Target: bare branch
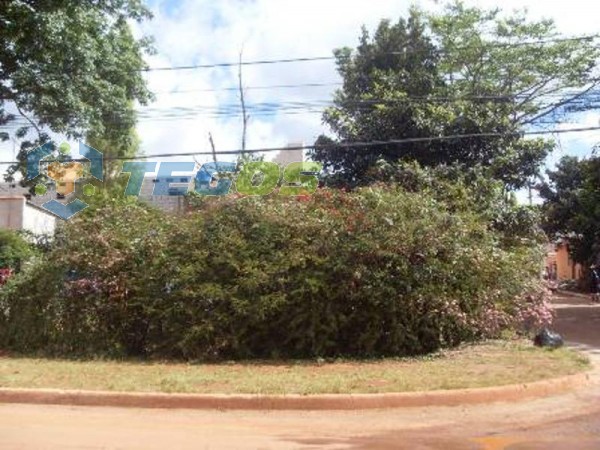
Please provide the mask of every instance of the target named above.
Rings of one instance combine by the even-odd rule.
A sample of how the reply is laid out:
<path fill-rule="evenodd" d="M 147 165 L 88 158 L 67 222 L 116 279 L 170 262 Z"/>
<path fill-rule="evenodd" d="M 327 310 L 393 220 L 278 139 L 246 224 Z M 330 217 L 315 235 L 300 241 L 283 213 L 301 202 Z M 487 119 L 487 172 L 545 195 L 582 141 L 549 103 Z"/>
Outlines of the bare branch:
<path fill-rule="evenodd" d="M 517 104 L 517 109 L 520 109 L 524 105 L 534 99 L 538 93 L 544 89 L 549 83 L 556 78 L 551 77 L 543 80 L 535 86 L 530 88 L 522 93 L 516 95 L 526 95 L 523 93 L 529 91 L 525 98 Z M 548 93 L 552 93 L 557 90 L 552 90 L 549 92 L 545 92 L 544 95 L 547 95 Z"/>
<path fill-rule="evenodd" d="M 529 124 L 535 122 L 535 121 L 548 115 L 555 111 L 559 108 L 567 104 L 585 96 L 599 85 L 600 78 L 595 78 L 597 79 L 592 80 L 592 84 L 586 89 L 579 93 L 559 102 L 555 104 L 550 106 L 549 108 L 533 117 L 523 122 L 523 124 Z"/>
<path fill-rule="evenodd" d="M 20 115 L 24 118 L 30 123 L 32 127 L 34 127 L 38 135 L 38 138 L 41 142 L 42 138 L 41 135 L 41 131 L 40 129 L 35 122 L 30 119 L 21 109 L 18 105 L 18 104 L 15 103 L 15 107 L 16 107 Z"/>
<path fill-rule="evenodd" d="M 217 156 L 214 141 L 211 133 L 209 131 L 209 140 L 211 147 L 213 159 L 214 162 L 217 163 Z"/>
<path fill-rule="evenodd" d="M 240 51 L 239 56 L 238 75 L 240 99 L 242 112 L 242 121 L 243 125 L 242 134 L 242 142 L 241 144 L 242 154 L 244 154 L 246 149 L 246 141 L 247 129 L 248 117 L 246 113 L 245 98 L 244 93 L 242 73 L 242 65 L 243 47 Z"/>

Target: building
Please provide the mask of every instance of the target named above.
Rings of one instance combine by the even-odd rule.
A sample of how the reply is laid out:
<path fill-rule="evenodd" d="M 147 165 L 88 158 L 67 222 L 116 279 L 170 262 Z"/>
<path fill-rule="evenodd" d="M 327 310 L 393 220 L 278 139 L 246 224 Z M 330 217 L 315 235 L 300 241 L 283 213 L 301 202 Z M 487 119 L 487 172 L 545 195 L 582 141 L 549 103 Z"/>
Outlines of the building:
<path fill-rule="evenodd" d="M 146 176 L 144 178 L 140 192 L 139 199 L 157 208 L 169 213 L 179 214 L 184 213 L 187 209 L 187 204 L 185 196 L 180 194 L 193 190 L 194 186 L 193 177 L 187 176 L 172 176 L 168 177 Z"/>
<path fill-rule="evenodd" d="M 44 197 L 31 197 L 27 189 L 16 184 L 6 183 L 0 183 L 0 228 L 15 230 L 27 230 L 37 235 L 53 233 L 56 225 L 56 217 L 48 211 L 39 206 L 50 198 Z"/>
<path fill-rule="evenodd" d="M 287 150 L 280 150 L 274 157 L 272 161 L 278 163 L 280 166 L 285 167 L 289 164 L 293 162 L 302 162 L 305 160 L 304 155 L 304 151 L 302 147 L 304 146 L 303 142 L 298 142 L 296 143 L 290 143 L 286 146 Z"/>
<path fill-rule="evenodd" d="M 547 245 L 546 260 L 546 272 L 549 279 L 558 281 L 573 280 L 580 280 L 583 276 L 583 269 L 581 264 L 574 262 L 570 257 L 568 240 L 560 240 L 555 243 L 551 243 Z"/>

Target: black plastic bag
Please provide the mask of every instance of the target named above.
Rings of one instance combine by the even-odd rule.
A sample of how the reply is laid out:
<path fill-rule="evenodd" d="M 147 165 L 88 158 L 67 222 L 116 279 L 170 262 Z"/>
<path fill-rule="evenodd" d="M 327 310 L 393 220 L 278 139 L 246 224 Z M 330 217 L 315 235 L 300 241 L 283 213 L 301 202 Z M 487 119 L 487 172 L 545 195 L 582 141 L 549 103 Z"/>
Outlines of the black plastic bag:
<path fill-rule="evenodd" d="M 533 341 L 535 346 L 543 347 L 556 348 L 563 347 L 564 343 L 563 339 L 560 334 L 551 331 L 546 328 L 544 328 L 535 336 Z"/>

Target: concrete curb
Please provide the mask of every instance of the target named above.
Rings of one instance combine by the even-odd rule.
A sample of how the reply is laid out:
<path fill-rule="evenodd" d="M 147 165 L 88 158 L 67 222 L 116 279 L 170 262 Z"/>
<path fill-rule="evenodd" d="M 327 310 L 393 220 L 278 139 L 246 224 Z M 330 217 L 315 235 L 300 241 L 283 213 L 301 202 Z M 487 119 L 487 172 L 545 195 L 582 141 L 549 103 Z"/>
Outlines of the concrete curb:
<path fill-rule="evenodd" d="M 172 394 L 160 393 L 146 393 L 45 389 L 22 389 L 0 388 L 0 403 L 14 403 L 119 407 L 186 409 L 262 410 L 351 410 L 406 407 L 449 406 L 497 402 L 509 402 L 561 394 L 590 384 L 590 372 L 523 384 L 473 389 L 445 390 L 418 392 L 369 394 L 283 395 L 267 396 L 255 395 Z"/>

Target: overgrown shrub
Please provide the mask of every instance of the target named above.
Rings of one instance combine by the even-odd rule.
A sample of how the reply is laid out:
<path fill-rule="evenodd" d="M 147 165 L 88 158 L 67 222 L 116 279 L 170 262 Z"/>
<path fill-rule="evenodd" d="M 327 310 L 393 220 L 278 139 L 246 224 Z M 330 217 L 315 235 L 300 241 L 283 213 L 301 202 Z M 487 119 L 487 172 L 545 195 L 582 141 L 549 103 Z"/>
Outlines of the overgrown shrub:
<path fill-rule="evenodd" d="M 67 355 L 104 355 L 196 359 L 410 355 L 426 353 L 447 346 L 497 335 L 526 321 L 531 326 L 549 320 L 547 304 L 535 280 L 541 270 L 541 255 L 536 241 L 524 238 L 505 246 L 503 235 L 490 227 L 490 219 L 471 208 L 458 209 L 432 193 L 374 186 L 353 192 L 322 189 L 312 196 L 204 199 L 195 211 L 184 217 L 171 217 L 141 205 L 117 203 L 98 208 L 68 222 L 45 260 L 16 277 L 0 295 L 0 346 L 19 351 Z"/>
<path fill-rule="evenodd" d="M 381 161 L 368 172 L 372 179 L 394 184 L 410 192 L 426 192 L 445 205 L 449 211 L 457 211 L 472 212 L 479 215 L 491 228 L 502 236 L 502 246 L 519 245 L 534 241 L 542 242 L 546 240 L 545 235 L 540 225 L 541 219 L 539 208 L 518 203 L 514 194 L 505 192 L 503 183 L 490 177 L 483 167 L 459 165 L 442 165 L 435 167 L 421 167 L 417 163 L 403 162 L 392 163 Z"/>
<path fill-rule="evenodd" d="M 26 261 L 36 253 L 34 246 L 23 237 L 19 232 L 6 229 L 0 229 L 0 268 L 9 268 L 15 270 L 20 269 L 22 263 Z"/>

